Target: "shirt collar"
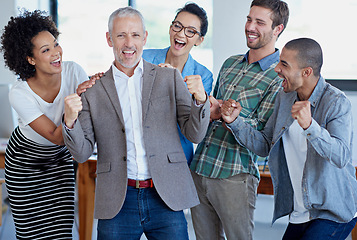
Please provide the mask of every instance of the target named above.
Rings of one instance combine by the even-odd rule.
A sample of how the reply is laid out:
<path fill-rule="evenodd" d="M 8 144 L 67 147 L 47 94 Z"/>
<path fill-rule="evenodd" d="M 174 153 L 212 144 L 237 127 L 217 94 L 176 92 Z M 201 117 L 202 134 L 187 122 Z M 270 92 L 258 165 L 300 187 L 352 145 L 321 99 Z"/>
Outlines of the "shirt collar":
<path fill-rule="evenodd" d="M 279 61 L 279 57 L 280 53 L 279 54 L 279 49 L 275 48 L 275 52 L 269 55 L 264 58 L 263 58 L 256 62 L 254 63 L 258 63 L 263 71 L 267 70 L 272 64 Z M 248 62 L 249 50 L 244 56 L 244 57 L 241 62 L 246 61 Z"/>
<path fill-rule="evenodd" d="M 166 59 L 167 53 L 170 47 L 166 47 L 168 48 L 165 48 L 160 51 L 155 51 L 155 55 L 153 59 L 153 63 L 164 63 Z"/>
<path fill-rule="evenodd" d="M 318 102 L 321 98 L 325 88 L 327 84 L 325 80 L 321 75 L 320 77 L 310 97 L 309 96 L 309 101 L 312 106 L 315 107 Z"/>
<path fill-rule="evenodd" d="M 112 67 L 112 71 L 114 80 L 116 76 L 117 77 L 121 77 L 119 78 L 129 79 L 129 78 L 125 73 L 121 71 L 115 66 L 114 61 L 113 60 Z M 139 75 L 143 75 L 143 59 L 141 58 L 138 65 L 137 66 L 134 71 L 134 75 L 139 74 Z"/>

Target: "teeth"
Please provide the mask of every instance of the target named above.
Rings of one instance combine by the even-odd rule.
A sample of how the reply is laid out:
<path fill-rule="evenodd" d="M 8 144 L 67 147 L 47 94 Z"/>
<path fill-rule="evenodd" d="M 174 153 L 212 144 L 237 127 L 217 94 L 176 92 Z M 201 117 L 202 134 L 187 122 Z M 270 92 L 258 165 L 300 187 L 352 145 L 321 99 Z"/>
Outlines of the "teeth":
<path fill-rule="evenodd" d="M 133 49 L 132 51 L 122 51 L 126 54 L 133 54 L 134 53 Z"/>
<path fill-rule="evenodd" d="M 255 35 L 248 35 L 249 38 L 257 38 L 257 36 Z"/>
<path fill-rule="evenodd" d="M 176 42 L 180 44 L 185 44 L 185 42 L 180 40 L 177 40 L 176 38 Z"/>
<path fill-rule="evenodd" d="M 52 63 L 56 63 L 60 61 L 60 58 L 57 59 L 51 62 Z"/>

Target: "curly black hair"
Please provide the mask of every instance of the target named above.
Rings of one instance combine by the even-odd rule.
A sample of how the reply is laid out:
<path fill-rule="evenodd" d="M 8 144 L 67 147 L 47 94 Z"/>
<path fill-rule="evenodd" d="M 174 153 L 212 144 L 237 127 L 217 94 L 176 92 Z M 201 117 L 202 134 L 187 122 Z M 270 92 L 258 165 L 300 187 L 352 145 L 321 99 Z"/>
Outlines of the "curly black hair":
<path fill-rule="evenodd" d="M 33 38 L 43 31 L 48 31 L 57 39 L 59 32 L 51 17 L 46 15 L 46 12 L 38 10 L 31 12 L 25 10 L 25 11 L 16 17 L 11 17 L 9 23 L 4 27 L 1 39 L 1 43 L 2 45 L 0 49 L 3 53 L 6 66 L 24 81 L 29 78 L 33 77 L 35 74 L 35 67 L 27 62 L 27 57 L 33 57 L 33 50 L 34 46 L 32 42 Z"/>

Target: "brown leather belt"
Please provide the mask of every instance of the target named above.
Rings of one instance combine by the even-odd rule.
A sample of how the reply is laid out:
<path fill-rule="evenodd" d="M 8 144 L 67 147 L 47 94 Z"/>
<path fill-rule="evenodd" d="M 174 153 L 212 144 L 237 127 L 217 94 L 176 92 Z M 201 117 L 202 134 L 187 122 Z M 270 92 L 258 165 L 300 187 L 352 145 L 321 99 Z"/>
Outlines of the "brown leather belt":
<path fill-rule="evenodd" d="M 151 188 L 153 187 L 153 183 L 152 179 L 144 180 L 140 180 L 128 179 L 128 186 L 134 187 L 137 188 Z"/>

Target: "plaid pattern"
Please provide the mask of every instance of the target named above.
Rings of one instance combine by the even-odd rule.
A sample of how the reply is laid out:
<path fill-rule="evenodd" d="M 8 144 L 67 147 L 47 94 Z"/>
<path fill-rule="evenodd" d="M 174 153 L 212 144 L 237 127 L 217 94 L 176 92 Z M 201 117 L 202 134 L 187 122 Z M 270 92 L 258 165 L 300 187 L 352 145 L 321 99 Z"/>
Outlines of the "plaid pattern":
<path fill-rule="evenodd" d="M 259 130 L 263 129 L 265 124 L 273 111 L 275 97 L 279 90 L 282 81 L 274 70 L 279 60 L 279 53 L 278 51 L 255 63 L 248 64 L 247 55 L 239 55 L 228 58 L 223 65 L 220 71 L 213 95 L 215 98 L 225 100 L 234 99 L 240 103 L 243 108 L 240 115 L 244 120 L 254 127 Z M 198 146 L 195 153 L 194 158 L 190 166 L 191 170 L 202 176 L 213 178 L 226 178 L 241 173 L 248 173 L 254 175 L 259 179 L 259 171 L 257 165 L 258 156 L 238 144 L 233 135 L 223 127 L 221 121 L 213 121 L 208 128 L 207 133 L 204 139 Z"/>

